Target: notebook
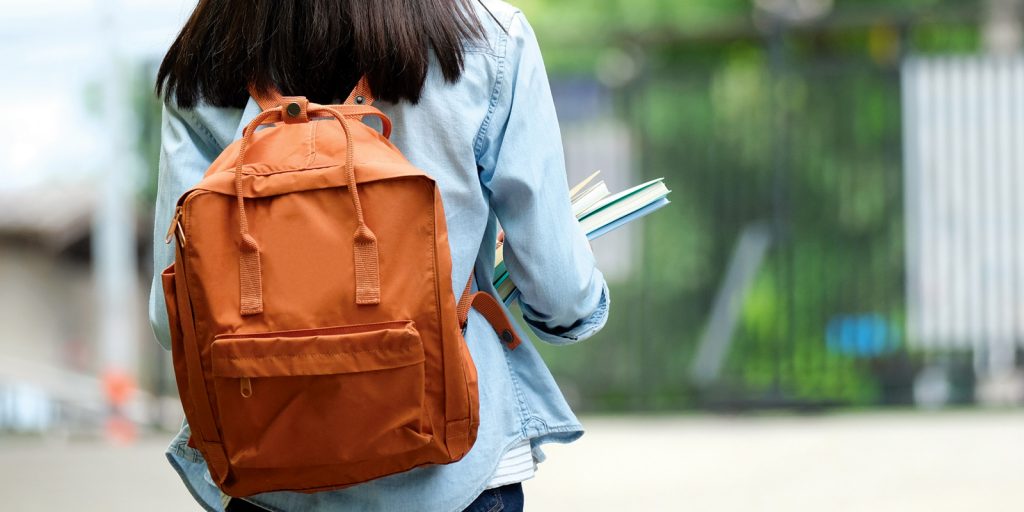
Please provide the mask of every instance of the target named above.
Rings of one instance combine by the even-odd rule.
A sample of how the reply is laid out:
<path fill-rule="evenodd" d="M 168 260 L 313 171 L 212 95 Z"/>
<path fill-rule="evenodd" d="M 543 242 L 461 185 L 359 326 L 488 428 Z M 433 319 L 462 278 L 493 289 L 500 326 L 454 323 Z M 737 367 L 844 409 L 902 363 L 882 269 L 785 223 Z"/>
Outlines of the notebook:
<path fill-rule="evenodd" d="M 655 211 L 669 204 L 668 196 L 670 191 L 664 183 L 663 178 L 658 178 L 635 186 L 612 195 L 604 182 L 598 178 L 601 171 L 597 171 L 571 189 L 570 196 L 573 211 L 580 223 L 588 239 L 593 240 Z M 518 294 L 515 284 L 509 277 L 503 258 L 502 244 L 500 242 L 496 250 L 494 285 L 500 297 L 507 306 L 514 301 Z"/>

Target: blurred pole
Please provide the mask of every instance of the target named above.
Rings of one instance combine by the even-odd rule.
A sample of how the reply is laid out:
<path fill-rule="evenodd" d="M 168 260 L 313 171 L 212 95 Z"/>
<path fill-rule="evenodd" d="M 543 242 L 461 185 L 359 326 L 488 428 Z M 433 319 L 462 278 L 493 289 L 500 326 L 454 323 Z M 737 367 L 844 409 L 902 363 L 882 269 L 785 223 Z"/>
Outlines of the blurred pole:
<path fill-rule="evenodd" d="M 1024 30 L 1022 30 L 1021 16 L 1024 12 L 1024 0 L 986 0 L 987 11 L 984 20 L 983 33 L 985 50 L 991 54 L 1005 56 L 1013 56 L 1019 54 L 1024 42 Z M 975 370 L 985 378 L 1002 378 L 1013 373 L 1016 366 L 1016 348 L 1012 340 L 997 342 L 990 340 L 983 348 L 975 350 Z"/>
<path fill-rule="evenodd" d="M 97 36 L 99 47 L 104 55 L 102 110 L 107 133 L 109 153 L 100 170 L 100 199 L 94 219 L 92 252 L 98 317 L 98 339 L 102 376 L 109 405 L 108 433 L 114 440 L 129 441 L 135 436 L 131 426 L 125 418 L 122 408 L 134 390 L 138 372 L 137 333 L 138 306 L 136 271 L 135 211 L 133 203 L 138 165 L 132 137 L 134 120 L 131 109 L 131 92 L 119 40 L 121 30 L 117 21 L 118 2 L 114 0 L 97 0 L 98 21 Z"/>
<path fill-rule="evenodd" d="M 690 368 L 690 379 L 697 387 L 706 388 L 716 383 L 729 354 L 734 335 L 735 328 L 740 318 L 743 305 L 771 246 L 773 231 L 771 226 L 763 222 L 755 222 L 744 227 L 739 236 L 722 282 L 715 297 L 704 332 L 699 341 Z"/>
<path fill-rule="evenodd" d="M 1010 55 L 1018 53 L 1024 41 L 1024 31 L 1021 24 L 1022 6 L 1024 0 L 987 0 L 987 11 L 984 23 L 983 32 L 985 47 L 988 52 L 1001 55 Z"/>
<path fill-rule="evenodd" d="M 772 184 L 771 188 L 772 220 L 772 236 L 775 252 L 775 273 L 777 281 L 776 296 L 783 312 L 777 320 L 776 337 L 772 346 L 774 365 L 771 399 L 780 399 L 789 376 L 786 372 L 792 370 L 792 361 L 786 361 L 793 353 L 793 327 L 795 323 L 795 293 L 792 275 L 792 247 L 789 198 L 790 173 L 788 149 L 789 135 L 789 112 L 787 82 L 787 65 L 785 43 L 787 27 L 783 20 L 777 19 L 772 22 L 767 38 L 770 85 L 770 113 L 773 130 L 772 137 Z"/>

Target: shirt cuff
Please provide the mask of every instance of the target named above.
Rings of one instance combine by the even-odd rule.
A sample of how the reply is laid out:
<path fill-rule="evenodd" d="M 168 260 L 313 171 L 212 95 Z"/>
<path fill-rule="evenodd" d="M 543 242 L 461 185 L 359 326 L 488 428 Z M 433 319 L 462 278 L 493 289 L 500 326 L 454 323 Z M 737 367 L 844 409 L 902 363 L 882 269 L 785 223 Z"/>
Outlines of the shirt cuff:
<path fill-rule="evenodd" d="M 540 322 L 531 319 L 531 317 L 538 317 L 543 315 L 538 314 L 528 305 L 520 301 L 520 308 L 523 313 L 523 319 L 535 334 L 543 341 L 557 345 L 569 345 L 585 340 L 603 328 L 607 321 L 610 302 L 610 295 L 607 282 L 603 282 L 599 302 L 593 313 L 568 327 L 550 327 Z"/>

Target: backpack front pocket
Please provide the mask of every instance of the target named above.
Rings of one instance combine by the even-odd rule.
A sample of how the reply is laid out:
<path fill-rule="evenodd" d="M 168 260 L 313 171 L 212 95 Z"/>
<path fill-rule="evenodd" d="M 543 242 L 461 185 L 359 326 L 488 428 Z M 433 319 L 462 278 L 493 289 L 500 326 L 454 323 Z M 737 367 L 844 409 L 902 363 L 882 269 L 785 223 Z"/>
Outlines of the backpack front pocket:
<path fill-rule="evenodd" d="M 426 445 L 432 438 L 422 431 L 428 420 L 424 415 L 424 350 L 412 320 L 307 330 L 216 336 L 211 355 L 218 412 L 225 448 L 233 466 L 245 468 L 281 468 L 344 464 L 408 452 Z"/>

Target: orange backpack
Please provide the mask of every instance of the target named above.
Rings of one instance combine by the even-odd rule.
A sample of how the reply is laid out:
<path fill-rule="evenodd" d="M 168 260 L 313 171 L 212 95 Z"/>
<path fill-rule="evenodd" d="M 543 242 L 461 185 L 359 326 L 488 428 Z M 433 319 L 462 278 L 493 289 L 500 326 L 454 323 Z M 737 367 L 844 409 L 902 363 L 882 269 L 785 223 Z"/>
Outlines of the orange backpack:
<path fill-rule="evenodd" d="M 463 337 L 469 308 L 477 307 L 510 349 L 521 342 L 498 301 L 486 292 L 469 293 L 472 276 L 457 304 L 451 285 L 451 258 L 441 194 L 433 178 L 410 164 L 388 140 L 391 121 L 372 105 L 364 81 L 344 105 L 320 106 L 300 97 L 256 97 L 263 110 L 211 165 L 201 182 L 180 198 L 167 238 L 176 240 L 176 262 L 161 273 L 171 330 L 173 363 L 181 401 L 192 432 L 190 443 L 203 454 L 213 479 L 226 494 L 237 497 L 278 490 L 309 492 L 341 488 L 428 464 L 445 464 L 461 459 L 473 445 L 479 421 L 476 370 Z M 358 120 L 367 114 L 382 119 L 383 135 Z"/>

